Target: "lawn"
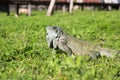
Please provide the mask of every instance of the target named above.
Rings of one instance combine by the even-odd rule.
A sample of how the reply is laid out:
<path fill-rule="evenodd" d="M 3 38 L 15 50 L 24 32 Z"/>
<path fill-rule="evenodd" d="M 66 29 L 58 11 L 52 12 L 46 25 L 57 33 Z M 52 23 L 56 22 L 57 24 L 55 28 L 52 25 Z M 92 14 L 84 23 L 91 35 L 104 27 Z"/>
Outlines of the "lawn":
<path fill-rule="evenodd" d="M 45 15 L 47 11 L 33 11 L 32 16 L 28 17 L 24 15 L 22 15 L 18 18 L 15 17 L 13 12 L 10 16 L 6 16 L 5 12 L 0 14 L 0 79 L 3 80 L 120 80 L 120 57 L 109 58 L 103 57 L 99 59 L 91 61 L 87 60 L 90 58 L 87 56 L 80 56 L 76 55 L 70 56 L 66 55 L 64 52 L 58 51 L 55 53 L 53 53 L 53 50 L 48 48 L 46 40 L 46 35 L 45 30 L 46 26 L 59 26 L 67 33 L 77 38 L 82 40 L 89 41 L 102 46 L 106 48 L 118 50 L 120 49 L 120 11 L 84 11 L 78 10 L 76 11 L 75 11 L 71 14 L 67 13 L 63 13 L 60 11 L 56 11 L 53 16 L 49 17 Z"/>

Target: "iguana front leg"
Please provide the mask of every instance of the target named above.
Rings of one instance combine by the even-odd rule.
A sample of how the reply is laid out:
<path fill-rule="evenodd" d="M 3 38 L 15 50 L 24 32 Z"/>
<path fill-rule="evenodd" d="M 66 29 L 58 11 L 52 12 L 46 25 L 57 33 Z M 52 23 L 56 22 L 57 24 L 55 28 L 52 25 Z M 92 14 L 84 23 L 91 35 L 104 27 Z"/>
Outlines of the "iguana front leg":
<path fill-rule="evenodd" d="M 72 53 L 72 51 L 67 45 L 63 44 L 64 51 L 67 52 L 68 55 L 71 55 Z"/>
<path fill-rule="evenodd" d="M 68 47 L 66 37 L 62 37 L 59 39 L 59 43 L 58 46 L 61 50 L 65 51 L 69 56 L 70 54 L 71 56 L 72 52 L 71 48 Z"/>

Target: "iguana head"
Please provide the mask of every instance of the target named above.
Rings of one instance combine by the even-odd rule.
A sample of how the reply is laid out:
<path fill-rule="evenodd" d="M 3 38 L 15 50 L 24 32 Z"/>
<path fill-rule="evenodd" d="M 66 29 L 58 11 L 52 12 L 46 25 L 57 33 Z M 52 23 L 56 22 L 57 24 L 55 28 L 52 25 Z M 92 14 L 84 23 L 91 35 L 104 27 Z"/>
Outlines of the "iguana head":
<path fill-rule="evenodd" d="M 57 48 L 58 46 L 58 41 L 63 32 L 60 27 L 52 26 L 47 26 L 46 29 L 46 37 L 48 45 L 48 47 L 53 48 Z"/>

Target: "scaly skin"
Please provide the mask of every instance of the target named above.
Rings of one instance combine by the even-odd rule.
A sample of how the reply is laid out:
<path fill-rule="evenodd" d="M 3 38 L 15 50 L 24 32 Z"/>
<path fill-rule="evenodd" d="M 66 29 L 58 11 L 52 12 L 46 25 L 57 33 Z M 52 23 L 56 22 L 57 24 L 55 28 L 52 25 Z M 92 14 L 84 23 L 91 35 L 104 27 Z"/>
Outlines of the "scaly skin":
<path fill-rule="evenodd" d="M 89 42 L 80 40 L 69 35 L 63 34 L 66 35 L 67 40 L 67 44 L 65 45 L 68 45 L 71 49 L 74 54 L 87 54 L 90 52 L 88 51 L 94 50 L 98 50 L 100 47 Z"/>
<path fill-rule="evenodd" d="M 100 47 L 100 46 L 92 44 L 92 43 L 85 41 L 80 40 L 63 32 L 61 28 L 59 27 L 53 27 L 49 26 L 47 27 L 46 28 L 46 32 L 47 34 L 46 39 L 47 37 L 48 46 L 51 48 L 57 49 L 58 48 L 66 52 L 67 53 L 69 54 L 67 55 L 74 54 L 79 55 L 83 55 L 87 54 L 91 56 L 92 58 L 96 58 L 102 56 L 110 57 L 114 57 L 113 53 L 114 54 L 118 52 L 115 50 L 111 50 L 103 48 Z"/>

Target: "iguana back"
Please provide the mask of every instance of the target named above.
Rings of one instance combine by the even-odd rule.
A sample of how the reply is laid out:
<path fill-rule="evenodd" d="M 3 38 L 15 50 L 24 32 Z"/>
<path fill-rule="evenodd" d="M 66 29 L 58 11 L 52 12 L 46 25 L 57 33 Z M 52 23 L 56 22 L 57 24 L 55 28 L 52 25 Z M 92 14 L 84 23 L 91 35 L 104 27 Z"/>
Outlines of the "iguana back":
<path fill-rule="evenodd" d="M 76 38 L 74 38 L 74 37 L 70 35 L 66 35 L 67 42 L 68 48 L 69 46 L 74 54 L 87 54 L 90 52 L 88 51 L 95 50 L 99 50 L 100 48 L 100 46 L 96 45 L 86 41 L 80 40 Z"/>

